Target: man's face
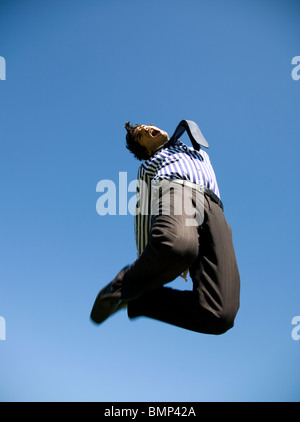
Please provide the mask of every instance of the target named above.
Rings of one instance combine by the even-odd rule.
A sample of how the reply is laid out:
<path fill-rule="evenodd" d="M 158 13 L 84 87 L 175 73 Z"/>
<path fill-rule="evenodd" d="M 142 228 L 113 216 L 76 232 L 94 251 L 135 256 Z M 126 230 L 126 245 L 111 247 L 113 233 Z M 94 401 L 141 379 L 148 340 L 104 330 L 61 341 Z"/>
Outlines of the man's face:
<path fill-rule="evenodd" d="M 141 145 L 147 149 L 149 157 L 154 151 L 169 140 L 168 133 L 152 125 L 141 125 L 136 129 L 137 141 Z"/>

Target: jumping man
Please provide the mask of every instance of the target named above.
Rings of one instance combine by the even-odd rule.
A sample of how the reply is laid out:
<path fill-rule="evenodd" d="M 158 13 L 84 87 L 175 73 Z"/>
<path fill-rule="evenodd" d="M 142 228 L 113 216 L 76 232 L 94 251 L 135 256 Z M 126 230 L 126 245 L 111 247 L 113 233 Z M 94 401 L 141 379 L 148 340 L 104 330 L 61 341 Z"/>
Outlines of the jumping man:
<path fill-rule="evenodd" d="M 138 200 L 135 224 L 138 258 L 133 264 L 122 269 L 113 280 L 99 292 L 91 312 L 91 318 L 95 323 L 100 324 L 120 309 L 127 308 L 129 319 L 142 316 L 162 321 L 183 328 L 201 333 L 212 334 L 221 334 L 233 327 L 235 318 L 239 308 L 240 280 L 232 238 L 231 228 L 226 220 L 215 174 L 208 155 L 201 147 L 209 147 L 196 123 L 188 120 L 184 120 L 179 123 L 171 139 L 166 132 L 152 125 L 135 124 L 125 123 L 127 148 L 139 160 L 143 161 L 138 171 L 137 196 Z M 180 275 L 186 278 L 188 270 L 193 283 L 192 290 L 180 291 L 165 286 Z M 194 148 L 189 148 L 179 139 L 186 130 Z M 152 194 L 155 189 L 159 194 Z M 155 196 L 154 208 L 152 203 Z"/>

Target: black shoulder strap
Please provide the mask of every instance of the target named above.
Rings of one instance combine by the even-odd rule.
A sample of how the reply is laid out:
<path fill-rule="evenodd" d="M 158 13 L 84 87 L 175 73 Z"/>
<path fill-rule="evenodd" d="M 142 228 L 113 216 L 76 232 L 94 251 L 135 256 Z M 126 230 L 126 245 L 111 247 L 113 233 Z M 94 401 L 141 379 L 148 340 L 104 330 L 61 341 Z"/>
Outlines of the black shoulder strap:
<path fill-rule="evenodd" d="M 181 137 L 186 130 L 192 143 L 194 149 L 198 151 L 200 150 L 200 146 L 202 146 L 206 148 L 210 148 L 208 143 L 204 137 L 200 129 L 197 124 L 193 121 L 189 120 L 182 120 L 178 125 L 174 133 L 170 139 L 166 146 L 170 146 L 173 142 Z"/>

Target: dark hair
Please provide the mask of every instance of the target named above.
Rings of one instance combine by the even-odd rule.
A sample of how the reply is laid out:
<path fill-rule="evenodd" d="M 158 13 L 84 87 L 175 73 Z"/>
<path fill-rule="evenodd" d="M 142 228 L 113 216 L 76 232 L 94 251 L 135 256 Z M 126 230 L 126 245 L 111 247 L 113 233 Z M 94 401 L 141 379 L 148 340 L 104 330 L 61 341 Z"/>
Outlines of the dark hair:
<path fill-rule="evenodd" d="M 142 146 L 138 141 L 138 136 L 134 133 L 137 128 L 141 126 L 140 124 L 132 125 L 130 125 L 130 122 L 126 122 L 124 126 L 127 132 L 126 137 L 126 148 L 139 160 L 147 160 L 149 157 L 146 147 Z"/>

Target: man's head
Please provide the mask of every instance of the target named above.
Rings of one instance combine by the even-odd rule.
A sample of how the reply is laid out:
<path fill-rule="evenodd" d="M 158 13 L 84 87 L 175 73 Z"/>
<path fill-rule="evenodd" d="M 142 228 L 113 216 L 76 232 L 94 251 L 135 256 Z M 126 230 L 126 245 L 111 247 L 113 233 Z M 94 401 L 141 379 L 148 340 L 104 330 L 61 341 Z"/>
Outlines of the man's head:
<path fill-rule="evenodd" d="M 142 125 L 138 124 L 130 126 L 130 122 L 125 122 L 125 128 L 127 132 L 126 137 L 127 147 L 134 155 L 137 159 L 142 160 L 146 160 L 153 155 L 153 154 L 158 148 L 169 140 L 168 133 L 158 128 L 153 125 Z"/>

